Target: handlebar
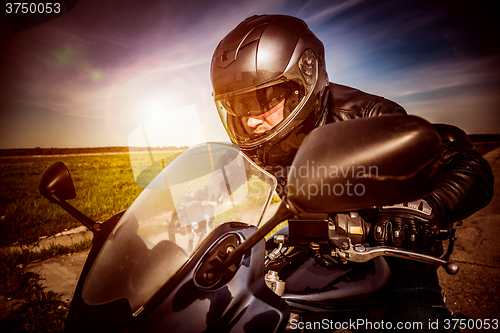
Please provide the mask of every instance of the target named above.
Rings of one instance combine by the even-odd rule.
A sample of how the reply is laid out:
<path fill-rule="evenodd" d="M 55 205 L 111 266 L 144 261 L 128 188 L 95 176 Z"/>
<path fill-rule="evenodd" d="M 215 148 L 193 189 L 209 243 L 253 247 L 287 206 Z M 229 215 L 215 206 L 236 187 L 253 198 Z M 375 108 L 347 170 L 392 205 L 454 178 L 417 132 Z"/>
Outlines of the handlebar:
<path fill-rule="evenodd" d="M 457 223 L 453 224 L 451 231 L 447 230 L 440 231 L 441 237 L 446 236 L 450 238 L 450 243 L 447 255 L 440 259 L 432 256 L 404 249 L 386 246 L 381 246 L 367 247 L 360 245 L 353 246 L 353 244 L 366 244 L 367 239 L 371 228 L 371 224 L 366 222 L 356 213 L 338 214 L 331 220 L 327 214 L 317 214 L 304 216 L 300 216 L 298 219 L 288 220 L 289 228 L 288 236 L 275 238 L 276 243 L 283 243 L 289 245 L 306 245 L 311 243 L 324 244 L 329 246 L 320 246 L 332 256 L 344 261 L 359 262 L 366 262 L 380 256 L 387 256 L 403 258 L 422 262 L 444 267 L 447 273 L 451 275 L 457 274 L 459 269 L 458 265 L 447 260 L 453 247 L 455 231 Z"/>

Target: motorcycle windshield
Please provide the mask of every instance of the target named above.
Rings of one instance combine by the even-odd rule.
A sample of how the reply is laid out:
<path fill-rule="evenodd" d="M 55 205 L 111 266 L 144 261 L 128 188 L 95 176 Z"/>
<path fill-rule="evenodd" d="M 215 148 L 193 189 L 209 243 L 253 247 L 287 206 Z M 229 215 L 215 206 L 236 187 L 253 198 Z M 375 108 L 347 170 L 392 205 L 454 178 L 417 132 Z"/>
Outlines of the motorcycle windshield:
<path fill-rule="evenodd" d="M 269 174 L 258 167 L 233 145 L 218 143 L 207 143 L 188 149 L 162 170 L 144 190 L 122 217 L 110 234 L 92 266 L 83 288 L 82 296 L 85 303 L 92 306 L 104 305 L 111 302 L 127 300 L 132 314 L 137 315 L 151 299 L 182 267 L 214 228 L 221 224 L 234 221 L 259 226 L 276 187 L 276 180 Z"/>

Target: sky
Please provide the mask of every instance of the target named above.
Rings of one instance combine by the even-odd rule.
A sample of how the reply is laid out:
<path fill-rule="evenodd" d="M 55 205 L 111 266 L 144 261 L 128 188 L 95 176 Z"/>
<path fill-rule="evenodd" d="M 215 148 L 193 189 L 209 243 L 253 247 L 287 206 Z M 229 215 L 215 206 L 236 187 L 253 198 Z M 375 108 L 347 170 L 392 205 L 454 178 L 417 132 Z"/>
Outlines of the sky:
<path fill-rule="evenodd" d="M 362 0 L 324 0 L 176 1 L 85 0 L 57 19 L 24 31 L 0 36 L 0 148 L 127 146 L 130 134 L 143 124 L 173 110 L 195 104 L 206 139 L 213 141 L 227 140 L 213 103 L 209 71 L 212 55 L 219 41 L 242 20 L 254 14 L 285 14 L 302 18 L 325 45 L 327 69 L 330 81 L 350 86 L 391 99 L 400 104 L 411 114 L 420 116 L 432 122 L 457 125 L 470 134 L 500 133 L 500 67 L 499 8 L 494 1 Z"/>

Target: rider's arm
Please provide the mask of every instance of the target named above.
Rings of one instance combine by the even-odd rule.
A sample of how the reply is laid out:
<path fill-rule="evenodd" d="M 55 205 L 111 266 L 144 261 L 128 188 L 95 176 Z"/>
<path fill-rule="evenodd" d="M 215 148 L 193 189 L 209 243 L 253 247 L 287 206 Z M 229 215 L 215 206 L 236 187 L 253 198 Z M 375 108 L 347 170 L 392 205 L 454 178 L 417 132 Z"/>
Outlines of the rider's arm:
<path fill-rule="evenodd" d="M 444 222 L 449 223 L 464 219 L 483 208 L 490 202 L 493 195 L 493 187 L 494 181 L 491 168 L 486 160 L 477 152 L 472 149 L 465 146 L 466 142 L 463 143 L 458 140 L 453 141 L 451 139 L 443 142 L 444 148 L 445 172 L 443 180 L 433 192 L 429 196 L 436 202 Z M 366 116 L 378 116 L 390 114 L 406 114 L 406 111 L 396 103 L 381 97 L 375 96 L 366 109 Z M 455 131 L 461 131 L 467 140 L 466 134 L 456 127 Z"/>
<path fill-rule="evenodd" d="M 468 217 L 477 211 L 483 208 L 490 202 L 493 195 L 493 188 L 494 180 L 491 168 L 486 160 L 478 153 L 472 149 L 468 149 L 458 141 L 454 141 L 445 145 L 444 150 L 444 156 L 446 163 L 446 170 L 445 175 L 442 181 L 434 191 L 429 195 L 437 202 L 446 222 L 454 222 Z"/>
<path fill-rule="evenodd" d="M 439 219 L 438 223 L 433 222 L 428 224 L 429 230 L 424 230 L 424 234 L 435 234 L 439 225 L 446 227 L 451 223 L 468 217 L 484 207 L 490 202 L 493 195 L 493 187 L 494 181 L 491 168 L 486 160 L 469 146 L 471 142 L 462 142 L 459 135 L 456 141 L 440 133 L 443 137 L 445 172 L 443 179 L 434 191 L 426 198 L 439 212 Z M 364 116 L 379 116 L 395 114 L 406 114 L 405 110 L 396 103 L 378 96 L 364 95 L 371 100 L 364 110 Z M 457 128 L 463 135 L 468 140 L 466 134 Z M 421 224 L 425 229 L 427 224 Z"/>

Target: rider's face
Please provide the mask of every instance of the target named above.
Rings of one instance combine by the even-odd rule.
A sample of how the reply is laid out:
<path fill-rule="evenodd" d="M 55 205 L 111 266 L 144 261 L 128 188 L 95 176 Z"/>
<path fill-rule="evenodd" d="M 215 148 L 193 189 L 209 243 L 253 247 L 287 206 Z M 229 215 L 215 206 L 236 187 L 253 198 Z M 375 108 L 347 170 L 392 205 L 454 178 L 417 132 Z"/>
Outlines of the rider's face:
<path fill-rule="evenodd" d="M 283 118 L 283 113 L 285 100 L 283 99 L 280 103 L 268 111 L 258 116 L 245 116 L 241 118 L 243 126 L 248 134 L 252 137 L 257 137 L 263 134 L 278 124 Z"/>

